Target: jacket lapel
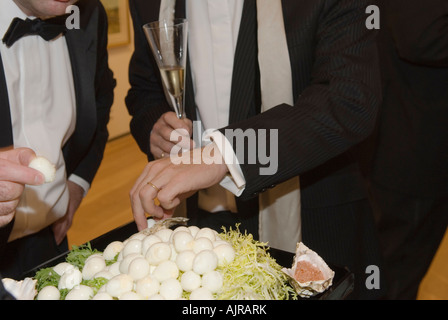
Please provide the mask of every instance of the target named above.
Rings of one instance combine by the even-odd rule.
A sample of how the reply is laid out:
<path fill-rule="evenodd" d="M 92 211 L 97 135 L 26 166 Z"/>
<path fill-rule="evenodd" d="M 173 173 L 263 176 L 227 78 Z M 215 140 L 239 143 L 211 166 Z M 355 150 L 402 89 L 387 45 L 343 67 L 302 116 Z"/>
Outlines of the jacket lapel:
<path fill-rule="evenodd" d="M 3 63 L 0 54 L 0 148 L 4 148 L 13 145 L 13 136 L 11 120 L 10 108 L 9 101 L 8 92 L 4 70 Z"/>
<path fill-rule="evenodd" d="M 94 135 L 96 129 L 95 94 L 94 88 L 95 88 L 96 52 L 95 36 L 97 28 L 97 21 L 91 21 L 99 16 L 96 13 L 92 14 L 92 18 L 86 14 L 84 15 L 81 7 L 81 29 L 68 30 L 66 34 L 66 39 L 72 67 L 76 100 L 76 125 L 75 132 L 69 141 L 64 151 L 66 160 L 70 158 L 67 154 L 68 151 L 76 152 L 76 150 L 84 150 L 86 145 L 90 144 L 90 140 Z"/>

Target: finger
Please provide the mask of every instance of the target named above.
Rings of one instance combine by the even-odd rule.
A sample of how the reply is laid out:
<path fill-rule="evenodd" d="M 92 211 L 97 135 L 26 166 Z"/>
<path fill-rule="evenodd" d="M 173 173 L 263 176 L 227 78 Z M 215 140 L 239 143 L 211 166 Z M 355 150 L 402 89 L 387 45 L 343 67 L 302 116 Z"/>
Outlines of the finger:
<path fill-rule="evenodd" d="M 155 188 L 148 184 L 146 184 L 140 189 L 139 194 L 141 205 L 143 209 L 143 211 L 151 216 L 158 218 L 162 218 L 164 214 L 163 210 L 160 206 L 156 205 L 157 194 L 158 192 Z"/>
<path fill-rule="evenodd" d="M 0 228 L 7 225 L 8 224 L 12 221 L 14 217 L 15 211 L 14 211 L 2 216 L 0 213 Z"/>
<path fill-rule="evenodd" d="M 155 137 L 151 138 L 150 143 L 150 148 L 151 152 L 155 158 L 156 159 L 157 159 L 161 158 L 162 153 L 166 155 L 169 154 L 175 145 L 174 143 L 165 140 L 159 136 L 160 137 Z"/>
<path fill-rule="evenodd" d="M 174 213 L 174 210 L 164 210 L 164 214 L 162 218 L 154 218 L 154 220 L 158 221 L 165 220 L 172 217 Z"/>
<path fill-rule="evenodd" d="M 146 175 L 142 174 L 138 179 L 131 190 L 130 195 L 131 206 L 133 217 L 139 231 L 140 231 L 146 228 L 147 226 L 146 216 L 140 200 L 139 194 L 141 186 L 142 180 Z M 147 169 L 148 165 L 145 169 L 146 171 Z"/>
<path fill-rule="evenodd" d="M 28 167 L 27 165 L 18 164 L 14 162 L 4 159 L 0 159 L 0 180 L 14 182 L 22 184 L 35 185 L 42 185 L 45 181 L 43 174 L 36 170 Z"/>
<path fill-rule="evenodd" d="M 143 181 L 143 180 L 147 179 L 147 176 L 151 167 L 153 164 L 153 162 L 149 162 L 144 168 L 142 172 L 136 180 L 130 192 L 132 196 L 138 189 L 139 189 Z"/>
<path fill-rule="evenodd" d="M 8 201 L 15 200 L 20 198 L 22 194 L 24 189 L 24 185 L 17 183 L 6 181 L 0 181 L 0 201 Z"/>
<path fill-rule="evenodd" d="M 193 132 L 193 124 L 191 120 L 187 118 L 182 118 L 182 120 L 185 124 L 188 131 L 189 131 L 190 135 L 191 136 Z"/>
<path fill-rule="evenodd" d="M 134 185 L 131 190 L 131 194 L 135 194 L 139 189 L 143 188 L 148 181 L 151 181 L 151 178 L 153 178 L 157 172 L 161 171 L 164 168 L 170 164 L 170 161 L 166 159 L 160 159 L 158 160 L 150 161 L 145 167 L 142 172 L 139 176 L 134 184 Z"/>
<path fill-rule="evenodd" d="M 171 113 L 166 113 L 162 116 L 165 123 L 173 129 L 182 129 L 182 131 L 186 136 L 190 137 L 192 133 L 192 125 L 191 120 L 185 119 L 178 119 L 175 113 L 173 112 L 169 112 Z"/>
<path fill-rule="evenodd" d="M 19 201 L 18 199 L 14 199 L 14 200 L 0 202 L 0 216 L 3 217 L 8 217 L 12 215 L 14 215 L 16 209 L 18 205 Z"/>
<path fill-rule="evenodd" d="M 151 163 L 148 163 L 143 170 L 143 171 L 137 179 L 130 191 L 130 199 L 132 212 L 134 219 L 139 231 L 144 230 L 146 221 L 145 213 L 141 205 L 139 194 L 139 190 L 143 179 L 145 179 L 151 165 Z"/>
<path fill-rule="evenodd" d="M 151 200 L 154 204 L 154 198 L 158 195 L 146 195 L 145 188 L 147 188 L 147 183 L 152 179 L 151 171 L 153 167 L 158 165 L 162 160 L 157 160 L 151 162 L 146 165 L 142 173 L 138 178 L 130 192 L 131 204 L 134 219 L 136 223 L 139 230 L 144 230 L 147 226 L 147 222 L 146 213 L 159 217 L 163 215 L 155 208 L 151 206 Z M 148 199 L 147 197 L 153 197 Z"/>
<path fill-rule="evenodd" d="M 160 207 L 166 210 L 172 210 L 180 204 L 180 200 L 178 197 L 177 191 L 173 192 L 172 185 L 176 185 L 176 183 L 169 184 L 170 181 L 176 181 L 176 175 L 175 171 L 171 168 L 166 167 L 165 170 L 159 172 L 156 176 L 152 178 L 151 183 L 155 185 L 161 190 L 157 192 L 157 198 L 160 203 Z M 183 186 L 187 183 L 184 181 L 180 184 Z"/>
<path fill-rule="evenodd" d="M 31 149 L 27 148 L 15 148 L 17 149 L 12 149 L 7 151 L 1 152 L 0 153 L 0 159 L 4 159 L 19 164 L 26 166 L 30 165 L 29 164 L 36 156 L 35 152 Z"/>
<path fill-rule="evenodd" d="M 131 193 L 131 205 L 133 217 L 139 231 L 143 230 L 145 229 L 147 225 L 145 212 L 140 201 L 139 194 L 138 190 L 137 190 Z"/>
<path fill-rule="evenodd" d="M 188 137 L 189 139 L 189 135 L 187 130 L 183 128 L 174 128 L 168 125 L 161 128 L 157 131 L 158 135 L 165 141 L 172 142 L 178 141 L 177 137 L 180 136 Z"/>

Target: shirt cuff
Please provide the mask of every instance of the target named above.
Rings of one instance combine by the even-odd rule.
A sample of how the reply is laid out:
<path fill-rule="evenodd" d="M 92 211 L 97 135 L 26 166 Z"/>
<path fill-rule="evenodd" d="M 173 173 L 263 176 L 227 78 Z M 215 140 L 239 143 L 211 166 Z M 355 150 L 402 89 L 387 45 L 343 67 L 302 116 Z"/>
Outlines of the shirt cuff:
<path fill-rule="evenodd" d="M 214 142 L 223 157 L 224 161 L 228 168 L 229 173 L 220 183 L 221 186 L 231 192 L 236 196 L 240 196 L 243 192 L 245 188 L 246 182 L 239 163 L 235 153 L 230 143 L 224 135 L 217 130 L 207 132 L 204 138 L 213 142 Z"/>
<path fill-rule="evenodd" d="M 74 174 L 71 174 L 68 179 L 69 180 L 75 183 L 81 187 L 84 191 L 84 197 L 86 196 L 90 188 L 90 184 L 87 181 L 80 177 Z"/>

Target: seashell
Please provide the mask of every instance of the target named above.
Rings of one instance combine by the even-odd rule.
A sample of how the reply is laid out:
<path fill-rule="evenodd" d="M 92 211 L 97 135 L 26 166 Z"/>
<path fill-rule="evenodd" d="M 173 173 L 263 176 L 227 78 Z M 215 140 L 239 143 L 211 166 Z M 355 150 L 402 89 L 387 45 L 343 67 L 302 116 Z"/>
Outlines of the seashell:
<path fill-rule="evenodd" d="M 283 267 L 282 271 L 288 276 L 289 281 L 300 297 L 308 298 L 323 292 L 331 286 L 334 276 L 334 271 L 330 269 L 323 259 L 315 252 L 301 242 L 296 245 L 296 253 L 294 258 L 292 267 L 288 269 Z"/>
<path fill-rule="evenodd" d="M 166 229 L 178 224 L 181 225 L 186 225 L 188 220 L 190 220 L 188 218 L 180 217 L 175 217 L 171 218 L 168 218 L 163 220 L 159 220 L 156 222 L 155 220 L 151 219 L 148 220 L 148 228 L 141 231 L 139 232 L 145 235 L 149 235 L 154 234 L 158 231 L 162 229 Z"/>
<path fill-rule="evenodd" d="M 33 300 L 37 293 L 36 286 L 37 280 L 30 278 L 26 278 L 23 280 L 19 281 L 9 278 L 4 278 L 2 281 L 5 289 L 17 300 Z"/>

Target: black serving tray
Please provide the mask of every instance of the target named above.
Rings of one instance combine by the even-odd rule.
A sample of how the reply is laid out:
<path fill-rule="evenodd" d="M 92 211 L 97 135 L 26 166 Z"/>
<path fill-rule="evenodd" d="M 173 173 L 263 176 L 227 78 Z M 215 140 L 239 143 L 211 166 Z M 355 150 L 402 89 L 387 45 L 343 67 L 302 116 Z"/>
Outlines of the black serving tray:
<path fill-rule="evenodd" d="M 353 290 L 354 284 L 354 275 L 347 268 L 333 265 L 328 263 L 329 266 L 335 273 L 332 286 L 327 291 L 306 300 L 345 300 Z M 139 232 L 134 222 L 131 222 L 115 229 L 97 238 L 90 241 L 91 247 L 100 251 L 104 251 L 108 244 L 114 241 L 123 241 L 130 237 L 133 234 Z M 289 252 L 273 248 L 269 248 L 268 251 L 273 258 L 282 266 L 288 268 L 292 265 L 294 254 Z M 43 263 L 24 273 L 23 278 L 30 277 L 34 277 L 37 271 L 43 268 L 51 267 L 61 262 L 65 261 L 68 251 Z"/>

